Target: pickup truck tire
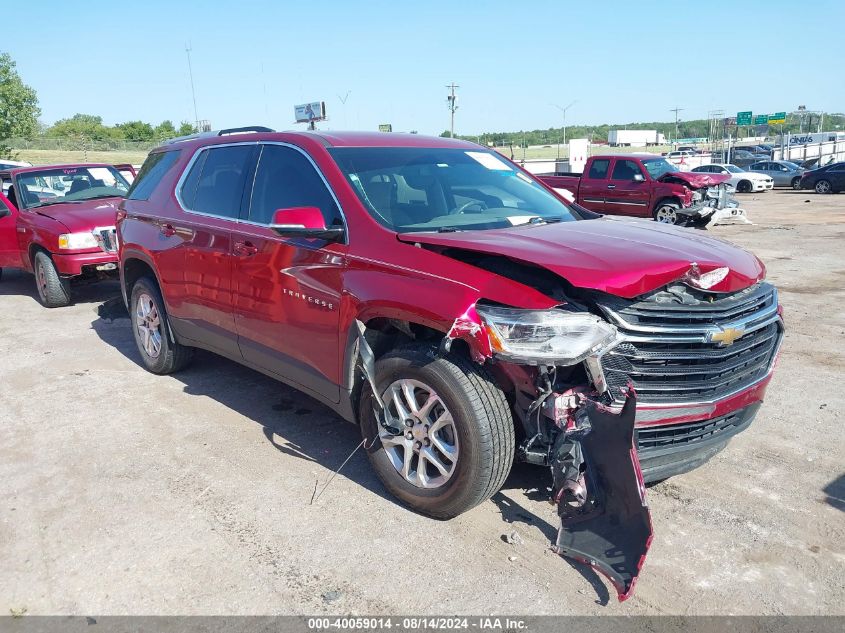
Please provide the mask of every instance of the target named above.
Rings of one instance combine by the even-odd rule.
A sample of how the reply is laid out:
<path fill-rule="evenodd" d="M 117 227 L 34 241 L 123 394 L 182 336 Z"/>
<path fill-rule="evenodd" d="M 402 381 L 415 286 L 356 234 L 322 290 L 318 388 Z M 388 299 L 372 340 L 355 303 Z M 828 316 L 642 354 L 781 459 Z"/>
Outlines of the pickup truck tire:
<path fill-rule="evenodd" d="M 47 253 L 39 250 L 35 254 L 33 261 L 33 267 L 39 299 L 43 306 L 50 308 L 68 306 L 71 302 L 69 284 L 60 277 L 53 261 Z"/>
<path fill-rule="evenodd" d="M 175 342 L 170 329 L 164 302 L 157 283 L 148 277 L 142 277 L 133 284 L 130 299 L 130 315 L 134 337 L 140 353 L 144 367 L 150 372 L 161 375 L 175 372 L 185 367 L 193 357 L 193 348 Z"/>
<path fill-rule="evenodd" d="M 800 183 L 802 178 L 798 177 L 794 177 L 791 182 L 791 186 L 793 190 L 800 190 L 801 188 Z"/>
<path fill-rule="evenodd" d="M 487 500 L 500 489 L 509 473 L 513 462 L 515 440 L 513 419 L 507 400 L 486 369 L 457 354 L 438 355 L 436 346 L 413 344 L 391 351 L 377 361 L 375 381 L 385 403 L 388 420 L 402 431 L 394 436 L 379 425 L 374 411 L 377 406 L 368 383 L 364 387 L 360 403 L 359 417 L 370 463 L 388 491 L 413 510 L 438 519 L 450 519 Z M 417 402 L 404 410 L 411 415 L 401 420 L 394 397 L 402 399 L 403 407 L 408 404 L 408 388 Z M 423 470 L 428 474 L 420 478 L 421 453 L 450 468 L 447 475 L 427 458 Z M 455 458 L 452 463 L 440 449 L 446 447 Z M 438 400 L 436 404 L 426 407 L 432 396 Z M 428 477 L 428 487 L 423 487 L 421 480 Z M 427 430 L 439 427 L 430 437 Z"/>
<path fill-rule="evenodd" d="M 660 223 L 673 224 L 678 224 L 678 215 L 677 213 L 680 208 L 680 205 L 669 200 L 661 200 L 655 207 L 653 213 L 654 220 Z"/>

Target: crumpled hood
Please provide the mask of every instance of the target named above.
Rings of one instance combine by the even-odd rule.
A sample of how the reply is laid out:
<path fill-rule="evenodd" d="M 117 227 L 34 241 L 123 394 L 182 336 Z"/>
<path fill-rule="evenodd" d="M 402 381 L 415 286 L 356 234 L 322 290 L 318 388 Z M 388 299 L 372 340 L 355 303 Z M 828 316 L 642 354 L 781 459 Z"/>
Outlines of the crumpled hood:
<path fill-rule="evenodd" d="M 658 181 L 663 181 L 668 179 L 675 178 L 685 181 L 693 188 L 698 188 L 714 186 L 718 185 L 730 180 L 730 176 L 725 174 L 717 174 L 694 172 L 688 172 L 678 171 L 667 173 L 658 178 Z"/>
<path fill-rule="evenodd" d="M 118 197 L 113 198 L 81 201 L 70 203 L 57 203 L 34 209 L 39 214 L 57 220 L 67 227 L 69 232 L 86 232 L 98 227 L 109 227 L 115 225 L 117 206 L 122 199 Z"/>
<path fill-rule="evenodd" d="M 598 290 L 626 298 L 633 298 L 657 289 L 684 276 L 695 262 L 701 274 L 726 266 L 730 270 L 724 278 L 709 289 L 715 292 L 734 292 L 750 286 L 765 277 L 765 267 L 756 256 L 736 246 L 698 231 L 643 220 L 605 217 L 598 219 L 487 230 L 465 231 L 450 233 L 409 233 L 397 235 L 401 241 L 501 255 L 546 268 L 578 287 Z"/>

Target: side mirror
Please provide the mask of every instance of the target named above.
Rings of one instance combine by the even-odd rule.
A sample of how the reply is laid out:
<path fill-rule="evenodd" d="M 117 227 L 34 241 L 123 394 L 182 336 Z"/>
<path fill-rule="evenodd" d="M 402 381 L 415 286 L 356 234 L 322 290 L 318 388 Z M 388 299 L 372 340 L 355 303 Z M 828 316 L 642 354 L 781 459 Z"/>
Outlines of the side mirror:
<path fill-rule="evenodd" d="M 10 215 L 11 215 L 11 213 L 10 209 L 6 208 L 5 205 L 0 205 L 0 219 L 1 219 Z"/>
<path fill-rule="evenodd" d="M 633 182 L 644 182 L 645 180 L 644 176 L 641 174 L 635 174 L 632 179 Z"/>
<path fill-rule="evenodd" d="M 270 228 L 280 235 L 287 237 L 301 237 L 336 241 L 342 238 L 345 232 L 343 227 L 326 227 L 322 213 L 318 207 L 295 207 L 284 209 L 279 209 L 274 212 Z"/>

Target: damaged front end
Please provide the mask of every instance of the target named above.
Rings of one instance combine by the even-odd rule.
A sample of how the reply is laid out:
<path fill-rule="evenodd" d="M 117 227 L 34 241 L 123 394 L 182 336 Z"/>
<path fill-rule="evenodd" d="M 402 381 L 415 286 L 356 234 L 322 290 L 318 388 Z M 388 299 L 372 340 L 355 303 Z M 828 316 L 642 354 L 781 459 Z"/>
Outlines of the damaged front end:
<path fill-rule="evenodd" d="M 636 398 L 632 388 L 627 391 L 627 400 L 618 414 L 598 403 L 599 393 L 605 390 L 598 373 L 589 371 L 595 359 L 618 343 L 616 327 L 570 302 L 550 310 L 526 310 L 490 305 L 473 305 L 457 319 L 442 343 L 447 350 L 454 339 L 461 338 L 472 343 L 473 356 L 478 363 L 495 358 L 490 369 L 514 387 L 514 411 L 521 420 L 525 438 L 518 450 L 518 459 L 551 468 L 554 484 L 551 502 L 557 504 L 561 525 L 554 549 L 562 555 L 590 564 L 612 582 L 621 601 L 630 596 L 652 538 L 652 531 L 634 439 Z"/>
<path fill-rule="evenodd" d="M 735 189 L 726 181 L 730 179 L 726 175 L 683 172 L 671 172 L 660 178 L 661 182 L 683 186 L 689 193 L 689 203 L 678 210 L 679 224 L 695 228 L 705 228 L 712 225 L 741 223 L 751 224 L 745 211 L 733 195 Z"/>

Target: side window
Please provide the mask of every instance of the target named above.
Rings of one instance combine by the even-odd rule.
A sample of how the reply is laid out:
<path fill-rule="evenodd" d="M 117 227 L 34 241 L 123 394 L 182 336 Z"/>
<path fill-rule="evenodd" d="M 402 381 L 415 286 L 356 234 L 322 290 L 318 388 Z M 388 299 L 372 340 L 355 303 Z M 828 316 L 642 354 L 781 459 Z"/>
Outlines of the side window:
<path fill-rule="evenodd" d="M 635 161 L 627 160 L 617 160 L 610 180 L 631 181 L 634 176 L 641 173 L 639 166 Z"/>
<path fill-rule="evenodd" d="M 193 163 L 188 174 L 183 182 L 180 192 L 180 197 L 185 207 L 193 210 L 195 201 L 197 187 L 200 179 L 205 162 L 209 155 L 209 151 L 202 151 Z"/>
<path fill-rule="evenodd" d="M 606 179 L 610 161 L 607 159 L 600 159 L 592 162 L 588 175 L 588 178 L 593 179 Z"/>
<path fill-rule="evenodd" d="M 319 208 L 322 212 L 327 226 L 342 224 L 341 214 L 328 188 L 310 161 L 299 151 L 290 147 L 278 145 L 264 145 L 262 151 L 256 172 L 249 213 L 249 221 L 265 224 L 271 223 L 274 212 L 279 209 L 309 206 Z"/>
<path fill-rule="evenodd" d="M 191 199 L 190 205 L 182 196 L 183 201 L 188 209 L 197 212 L 229 218 L 237 218 L 240 212 L 245 180 L 254 146 L 255 145 L 235 145 L 212 148 L 204 151 L 205 156 L 200 156 L 194 163 L 180 191 L 180 195 L 187 193 Z M 186 185 L 194 186 L 195 182 L 195 188 L 191 191 L 186 191 Z"/>
<path fill-rule="evenodd" d="M 151 195 L 158 184 L 164 176 L 172 168 L 181 152 L 178 150 L 174 151 L 151 153 L 145 161 L 137 177 L 130 188 L 127 194 L 127 198 L 133 200 L 148 200 Z"/>

